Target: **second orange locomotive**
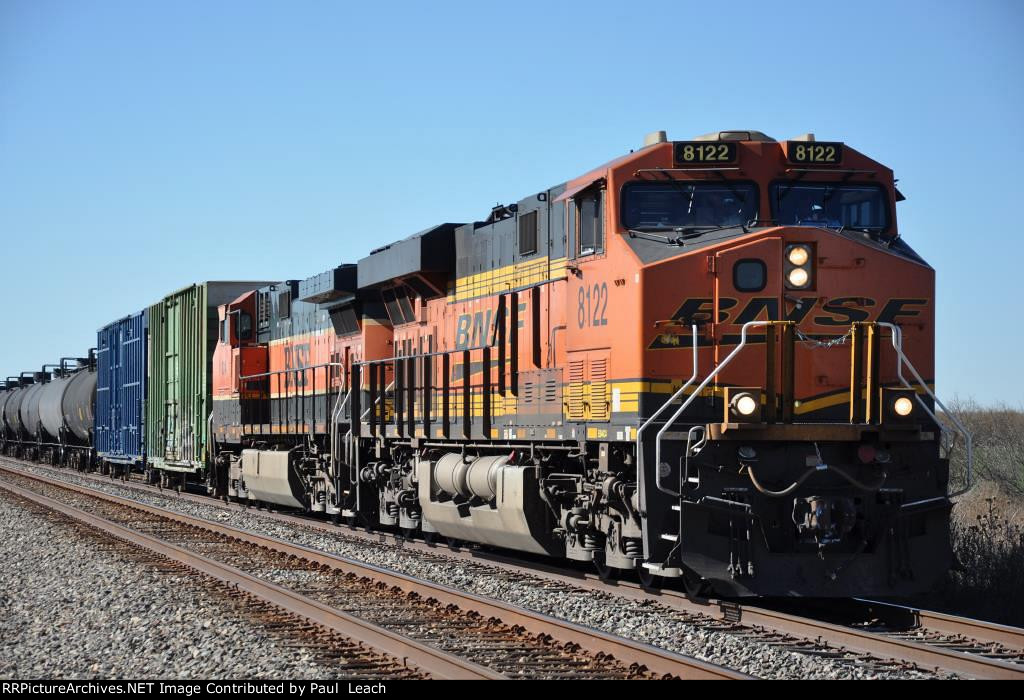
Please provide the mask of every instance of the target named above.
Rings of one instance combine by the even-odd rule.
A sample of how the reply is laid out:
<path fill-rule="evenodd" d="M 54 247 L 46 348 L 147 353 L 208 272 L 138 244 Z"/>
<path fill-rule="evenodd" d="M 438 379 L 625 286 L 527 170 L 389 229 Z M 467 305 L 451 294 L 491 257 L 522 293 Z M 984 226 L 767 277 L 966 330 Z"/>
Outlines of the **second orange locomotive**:
<path fill-rule="evenodd" d="M 890 169 L 844 144 L 801 138 L 780 143 L 757 131 L 731 131 L 674 143 L 655 133 L 642 148 L 571 180 L 492 211 L 485 221 L 435 226 L 319 276 L 262 287 L 220 308 L 221 332 L 215 355 L 211 486 L 223 495 L 330 513 L 357 523 L 596 563 L 602 570 L 637 570 L 643 578 L 677 577 L 693 592 L 713 590 L 720 594 L 830 596 L 903 595 L 926 589 L 950 565 L 948 464 L 940 455 L 941 430 L 934 411 L 934 271 L 899 236 L 894 207 L 900 198 Z"/>

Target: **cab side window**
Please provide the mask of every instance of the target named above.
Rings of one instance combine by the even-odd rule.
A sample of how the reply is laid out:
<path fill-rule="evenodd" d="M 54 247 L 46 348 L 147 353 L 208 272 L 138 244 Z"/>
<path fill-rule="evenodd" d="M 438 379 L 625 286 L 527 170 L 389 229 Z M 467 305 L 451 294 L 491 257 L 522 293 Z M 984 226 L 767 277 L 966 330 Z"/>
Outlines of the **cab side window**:
<path fill-rule="evenodd" d="M 582 196 L 577 201 L 578 240 L 577 255 L 582 256 L 603 252 L 604 248 L 603 203 L 602 193 L 599 189 Z"/>
<path fill-rule="evenodd" d="M 250 340 L 252 336 L 252 318 L 250 314 L 243 312 L 238 315 L 238 326 L 237 333 L 240 340 Z"/>

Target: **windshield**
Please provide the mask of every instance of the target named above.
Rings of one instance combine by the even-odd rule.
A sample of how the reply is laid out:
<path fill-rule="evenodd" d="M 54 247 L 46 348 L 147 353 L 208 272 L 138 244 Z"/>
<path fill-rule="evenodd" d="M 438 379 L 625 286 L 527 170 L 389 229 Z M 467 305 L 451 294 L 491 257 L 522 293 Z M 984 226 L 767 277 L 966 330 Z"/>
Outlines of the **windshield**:
<path fill-rule="evenodd" d="M 841 227 L 881 231 L 888 226 L 886 201 L 883 189 L 876 185 L 868 185 L 833 183 L 776 183 L 772 188 L 773 217 L 782 225 L 792 224 L 822 226 L 837 228 Z"/>
<path fill-rule="evenodd" d="M 753 183 L 718 183 L 669 181 L 663 182 L 628 182 L 623 189 L 622 217 L 624 225 L 630 229 L 716 228 L 726 226 L 738 226 L 757 218 L 757 191 Z"/>

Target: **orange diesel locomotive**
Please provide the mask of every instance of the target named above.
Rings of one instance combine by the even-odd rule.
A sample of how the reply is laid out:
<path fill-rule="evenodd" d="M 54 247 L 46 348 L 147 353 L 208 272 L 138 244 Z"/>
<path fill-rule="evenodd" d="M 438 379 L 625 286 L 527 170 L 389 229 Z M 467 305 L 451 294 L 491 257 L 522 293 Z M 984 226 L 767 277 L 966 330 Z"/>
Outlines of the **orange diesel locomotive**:
<path fill-rule="evenodd" d="M 900 238 L 894 210 L 900 197 L 890 169 L 842 143 L 815 141 L 811 135 L 780 143 L 757 131 L 729 131 L 675 143 L 653 133 L 642 148 L 569 181 L 492 210 L 486 221 L 435 226 L 319 276 L 256 290 L 220 308 L 221 340 L 214 357 L 215 466 L 210 485 L 225 495 L 345 516 L 349 522 L 594 563 L 603 571 L 636 570 L 644 580 L 675 577 L 693 594 L 834 596 L 907 595 L 928 588 L 950 565 L 948 463 L 940 454 L 942 428 L 934 413 L 934 271 Z"/>

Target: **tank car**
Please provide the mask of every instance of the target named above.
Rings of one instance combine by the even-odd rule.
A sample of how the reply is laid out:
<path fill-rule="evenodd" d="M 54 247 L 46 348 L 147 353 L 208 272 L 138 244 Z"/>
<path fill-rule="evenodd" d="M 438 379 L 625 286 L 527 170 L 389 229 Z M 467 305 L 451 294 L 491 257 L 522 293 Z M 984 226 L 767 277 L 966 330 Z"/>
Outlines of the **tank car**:
<path fill-rule="evenodd" d="M 928 588 L 950 565 L 948 463 L 942 456 L 934 390 L 934 271 L 899 235 L 894 205 L 901 199 L 891 170 L 846 144 L 801 137 L 780 143 L 758 131 L 732 131 L 675 142 L 656 134 L 644 147 L 561 184 L 492 210 L 483 222 L 440 225 L 374 251 L 355 265 L 355 280 L 338 271 L 240 297 L 220 308 L 221 336 L 214 363 L 217 488 L 239 497 L 335 513 L 356 522 L 593 563 L 604 573 L 635 569 L 643 579 L 677 578 L 690 590 L 732 595 L 908 595 Z"/>
<path fill-rule="evenodd" d="M 91 353 L 88 358 L 62 358 L 59 364 L 44 366 L 40 372 L 25 372 L 18 378 L 8 378 L 3 404 L 3 452 L 9 455 L 53 464 L 83 468 L 92 464 L 92 442 L 96 379 L 94 358 Z"/>

